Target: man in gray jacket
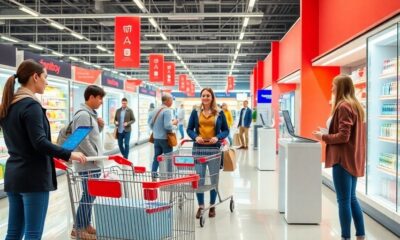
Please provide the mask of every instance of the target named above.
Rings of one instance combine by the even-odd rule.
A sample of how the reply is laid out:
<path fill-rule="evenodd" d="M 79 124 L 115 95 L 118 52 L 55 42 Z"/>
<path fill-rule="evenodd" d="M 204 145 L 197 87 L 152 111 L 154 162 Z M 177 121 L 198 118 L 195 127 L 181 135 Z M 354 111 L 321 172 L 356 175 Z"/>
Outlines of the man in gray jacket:
<path fill-rule="evenodd" d="M 102 156 L 103 152 L 103 147 L 101 143 L 101 138 L 100 133 L 102 132 L 104 125 L 104 121 L 98 117 L 96 110 L 102 105 L 105 92 L 101 87 L 94 85 L 89 85 L 84 92 L 85 103 L 81 105 L 81 110 L 74 115 L 72 126 L 72 130 L 74 130 L 80 126 L 91 126 L 93 128 L 89 135 L 83 140 L 76 150 L 83 153 L 87 156 Z M 79 174 L 82 179 L 82 195 L 76 216 L 75 225 L 71 233 L 71 237 L 75 238 L 78 237 L 81 239 L 96 239 L 96 231 L 91 224 L 91 217 L 92 205 L 95 199 L 95 197 L 90 196 L 88 192 L 87 181 L 88 177 L 93 178 L 98 178 L 100 175 L 101 169 L 100 162 L 88 162 L 85 164 L 74 163 L 75 169 Z"/>
<path fill-rule="evenodd" d="M 131 133 L 131 125 L 135 122 L 135 118 L 133 112 L 134 111 L 127 106 L 128 101 L 126 98 L 122 98 L 121 108 L 117 109 L 114 119 L 114 123 L 117 128 L 117 133 L 118 143 L 120 151 L 124 158 L 128 159 L 129 153 L 129 145 Z"/>

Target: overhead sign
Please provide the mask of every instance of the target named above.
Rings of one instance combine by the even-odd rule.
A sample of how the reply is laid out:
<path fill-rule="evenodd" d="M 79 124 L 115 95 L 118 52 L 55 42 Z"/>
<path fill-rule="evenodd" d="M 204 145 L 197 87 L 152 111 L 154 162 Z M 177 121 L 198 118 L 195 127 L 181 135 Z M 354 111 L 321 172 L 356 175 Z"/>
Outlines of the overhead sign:
<path fill-rule="evenodd" d="M 234 77 L 232 76 L 228 76 L 227 83 L 227 91 L 231 91 L 234 90 Z"/>
<path fill-rule="evenodd" d="M 175 84 L 175 63 L 171 62 L 164 62 L 164 76 L 163 85 L 166 86 L 174 86 Z"/>
<path fill-rule="evenodd" d="M 272 91 L 270 90 L 258 90 L 257 93 L 257 103 L 271 103 L 272 97 Z"/>
<path fill-rule="evenodd" d="M 136 68 L 140 67 L 140 34 L 141 30 L 140 25 L 140 17 L 120 17 L 116 16 L 115 19 L 115 54 L 114 58 L 115 64 L 115 68 Z"/>
<path fill-rule="evenodd" d="M 8 45 L 4 45 L 0 44 L 0 64 L 14 67 L 16 66 L 16 48 L 12 46 Z"/>
<path fill-rule="evenodd" d="M 186 92 L 186 88 L 187 76 L 186 74 L 180 74 L 179 77 L 179 91 L 184 92 Z"/>
<path fill-rule="evenodd" d="M 94 84 L 98 81 L 100 76 L 102 72 L 101 70 L 90 69 L 80 68 L 82 67 L 73 66 L 73 80 L 90 84 Z"/>
<path fill-rule="evenodd" d="M 114 76 L 109 73 L 104 71 L 102 75 L 102 85 L 105 86 L 109 87 L 123 90 L 124 88 L 124 80 Z"/>
<path fill-rule="evenodd" d="M 50 58 L 41 56 L 27 51 L 24 51 L 24 60 L 28 59 L 32 59 L 43 65 L 47 70 L 48 75 L 52 75 L 66 78 L 71 79 L 71 65 L 67 63 L 58 61 Z"/>
<path fill-rule="evenodd" d="M 129 92 L 136 92 L 137 90 L 137 86 L 139 86 L 142 82 L 142 80 L 136 79 L 128 79 L 126 80 L 125 81 L 124 86 L 124 90 L 128 91 Z"/>
<path fill-rule="evenodd" d="M 152 96 L 156 96 L 156 90 L 152 88 L 151 87 L 146 85 L 147 86 L 141 87 L 139 87 L 139 93 L 142 94 Z"/>
<path fill-rule="evenodd" d="M 164 55 L 152 54 L 150 55 L 149 56 L 149 81 L 152 82 L 163 82 L 164 62 Z"/>

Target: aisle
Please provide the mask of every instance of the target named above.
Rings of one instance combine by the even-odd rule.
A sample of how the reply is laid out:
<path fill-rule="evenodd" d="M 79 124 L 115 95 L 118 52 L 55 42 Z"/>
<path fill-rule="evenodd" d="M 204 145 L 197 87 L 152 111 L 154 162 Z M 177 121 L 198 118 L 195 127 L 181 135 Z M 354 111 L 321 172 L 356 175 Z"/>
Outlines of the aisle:
<path fill-rule="evenodd" d="M 215 220 L 207 217 L 204 229 L 199 227 L 198 221 L 196 221 L 196 239 L 211 239 L 254 240 L 258 239 L 279 240 L 332 240 L 340 239 L 340 229 L 336 211 L 337 209 L 334 192 L 323 186 L 322 207 L 323 205 L 322 221 L 321 225 L 287 225 L 283 217 L 277 211 L 278 177 L 277 172 L 261 172 L 256 170 L 252 150 L 238 150 L 237 154 L 238 160 L 238 168 L 236 172 L 232 173 L 221 172 L 220 190 L 223 197 L 233 193 L 236 201 L 236 209 L 234 213 L 229 212 L 229 201 L 217 207 Z M 46 221 L 45 231 L 43 239 L 48 240 L 68 240 L 72 222 L 66 180 L 66 176 L 59 176 L 59 190 L 51 194 L 50 205 Z M 392 240 L 399 239 L 367 216 L 365 217 L 368 240 Z M 136 148 L 131 151 L 130 158 L 137 165 L 149 167 L 152 154 L 151 145 L 147 144 Z M 0 239 L 4 239 L 7 226 L 8 206 L 7 199 L 1 199 L 0 204 Z M 209 195 L 207 192 L 206 197 L 206 203 Z"/>

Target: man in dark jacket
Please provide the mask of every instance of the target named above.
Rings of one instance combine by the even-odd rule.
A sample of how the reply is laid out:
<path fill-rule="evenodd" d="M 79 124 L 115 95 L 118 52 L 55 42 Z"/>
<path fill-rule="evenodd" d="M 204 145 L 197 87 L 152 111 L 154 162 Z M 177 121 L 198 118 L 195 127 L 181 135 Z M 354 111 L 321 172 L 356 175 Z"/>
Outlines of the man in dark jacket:
<path fill-rule="evenodd" d="M 248 133 L 252 119 L 252 112 L 250 108 L 248 108 L 248 102 L 246 99 L 243 103 L 243 107 L 240 112 L 239 123 L 238 125 L 240 138 L 241 146 L 240 148 L 243 149 L 247 149 L 249 144 L 248 145 L 249 141 Z M 244 134 L 244 138 L 243 136 Z"/>
<path fill-rule="evenodd" d="M 131 125 L 135 122 L 135 118 L 132 109 L 128 108 L 127 105 L 128 102 L 126 98 L 122 98 L 122 107 L 117 110 L 115 116 L 114 121 L 115 125 L 118 129 L 117 128 L 118 143 L 120 151 L 124 158 L 128 159 L 129 153 L 129 146 L 131 131 Z"/>

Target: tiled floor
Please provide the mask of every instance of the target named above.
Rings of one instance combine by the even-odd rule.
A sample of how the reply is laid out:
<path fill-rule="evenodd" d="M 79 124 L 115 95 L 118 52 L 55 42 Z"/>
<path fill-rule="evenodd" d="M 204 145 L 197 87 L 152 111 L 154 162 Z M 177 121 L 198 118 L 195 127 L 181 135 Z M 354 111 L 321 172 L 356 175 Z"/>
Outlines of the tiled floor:
<path fill-rule="evenodd" d="M 217 216 L 213 219 L 206 218 L 205 228 L 200 228 L 199 224 L 196 220 L 196 239 L 227 239 L 254 240 L 258 239 L 277 240 L 326 240 L 340 239 L 340 232 L 335 195 L 331 190 L 323 186 L 322 207 L 322 221 L 320 225 L 288 225 L 281 214 L 277 211 L 278 179 L 277 172 L 261 172 L 256 169 L 252 150 L 237 150 L 238 169 L 234 173 L 221 172 L 220 183 L 220 190 L 223 197 L 233 194 L 236 204 L 236 209 L 232 214 L 229 210 L 229 201 L 220 205 L 216 208 Z M 43 239 L 51 240 L 68 239 L 72 221 L 66 180 L 66 176 L 59 176 L 59 190 L 51 193 L 50 205 L 46 221 L 45 231 Z M 365 216 L 366 227 L 368 240 L 386 240 L 399 239 L 369 217 Z M 148 144 L 134 148 L 129 158 L 137 165 L 149 167 L 152 154 L 152 146 Z M 7 199 L 1 199 L 0 204 L 0 239 L 4 239 L 7 226 L 8 207 Z M 207 199 L 209 194 L 205 194 Z"/>

